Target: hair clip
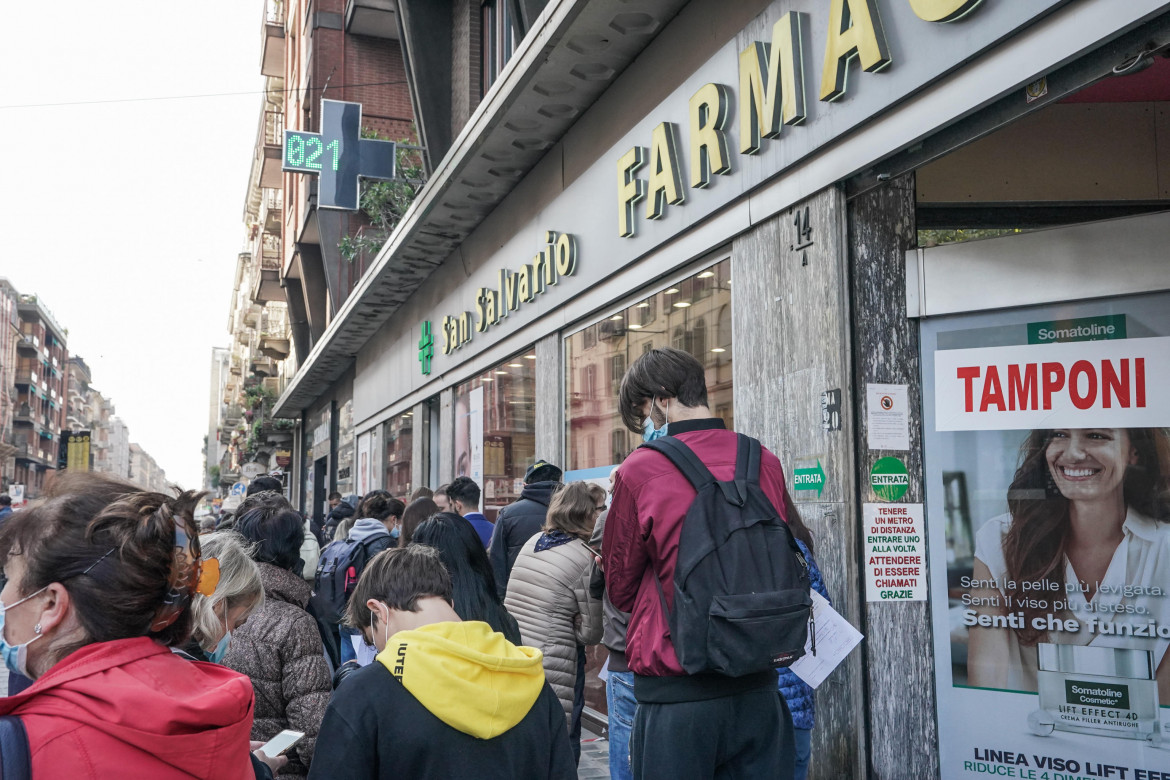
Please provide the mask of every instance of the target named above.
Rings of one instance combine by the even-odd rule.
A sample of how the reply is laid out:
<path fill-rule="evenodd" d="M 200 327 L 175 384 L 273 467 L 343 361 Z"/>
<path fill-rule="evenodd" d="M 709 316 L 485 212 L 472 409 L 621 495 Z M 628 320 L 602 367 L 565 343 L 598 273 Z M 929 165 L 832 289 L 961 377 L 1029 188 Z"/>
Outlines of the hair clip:
<path fill-rule="evenodd" d="M 197 593 L 209 598 L 213 595 L 220 579 L 220 564 L 216 557 L 202 559 L 199 571 L 197 589 Z"/>

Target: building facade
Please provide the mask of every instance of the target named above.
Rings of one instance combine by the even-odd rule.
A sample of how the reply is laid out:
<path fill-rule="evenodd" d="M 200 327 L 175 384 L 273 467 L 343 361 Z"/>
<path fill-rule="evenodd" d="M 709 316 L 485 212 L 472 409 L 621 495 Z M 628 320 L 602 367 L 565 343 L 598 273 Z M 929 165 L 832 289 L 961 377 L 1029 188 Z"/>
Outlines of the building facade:
<path fill-rule="evenodd" d="M 17 368 L 17 344 L 22 338 L 18 310 L 19 294 L 7 279 L 0 278 L 0 492 L 6 492 L 14 477 L 16 447 L 13 442 L 13 424 L 18 407 L 15 380 Z"/>
<path fill-rule="evenodd" d="M 49 473 L 57 468 L 60 432 L 65 428 L 67 413 L 67 374 L 68 354 L 65 332 L 47 308 L 35 295 L 21 294 L 17 306 L 21 336 L 17 342 L 17 356 L 14 382 L 17 406 L 13 424 L 13 444 L 16 448 L 13 482 L 23 485 L 26 499 L 39 497 Z"/>
<path fill-rule="evenodd" d="M 253 462 L 269 473 L 289 470 L 293 451 L 302 445 L 294 423 L 271 415 L 275 401 L 356 288 L 373 260 L 389 223 L 399 217 L 395 207 L 352 213 L 318 208 L 316 181 L 305 175 L 281 172 L 284 128 L 317 132 L 321 129 L 323 100 L 361 102 L 363 136 L 414 143 L 413 115 L 393 3 L 334 0 L 265 0 L 262 24 L 261 70 L 267 86 L 258 121 L 257 140 L 244 206 L 245 247 L 239 256 L 228 327 L 232 340 L 228 375 L 218 396 L 225 406 L 215 429 L 221 451 L 207 463 L 218 465 L 221 484 L 230 485 L 241 479 L 243 466 Z M 336 435 L 327 441 L 321 479 L 326 488 L 351 492 L 353 448 L 352 424 L 341 424 L 349 409 L 341 407 L 328 423 L 348 432 L 350 444 L 337 458 Z"/>
<path fill-rule="evenodd" d="M 1164 247 L 1170 176 L 1165 162 L 1170 6 L 1161 0 L 1021 0 L 1007 4 L 972 0 L 761 0 L 436 4 L 399 0 L 398 24 L 431 177 L 354 292 L 299 363 L 274 412 L 299 421 L 304 435 L 294 454 L 294 494 L 313 512 L 330 483 L 408 491 L 468 474 L 482 484 L 488 517 L 517 496 L 525 467 L 539 457 L 564 464 L 567 479 L 603 480 L 641 440 L 619 422 L 616 391 L 626 367 L 647 349 L 666 345 L 689 351 L 706 367 L 713 413 L 781 455 L 837 611 L 866 637 L 819 689 L 812 777 L 961 778 L 1016 772 L 1017 757 L 1040 770 L 1098 775 L 1170 770 L 1161 750 L 1169 701 L 1170 572 L 1139 551 L 1167 547 L 1170 411 L 1154 379 L 1170 369 L 1170 268 Z M 1092 523 L 1073 522 L 1107 487 L 1111 500 L 1103 543 L 1085 544 Z M 586 704 L 604 718 L 604 699 L 591 676 Z M 483 98 L 463 116 L 459 98 L 478 88 Z M 432 45 L 435 29 L 454 29 L 451 47 Z M 1081 556 L 1081 548 L 1114 551 L 1103 559 Z"/>

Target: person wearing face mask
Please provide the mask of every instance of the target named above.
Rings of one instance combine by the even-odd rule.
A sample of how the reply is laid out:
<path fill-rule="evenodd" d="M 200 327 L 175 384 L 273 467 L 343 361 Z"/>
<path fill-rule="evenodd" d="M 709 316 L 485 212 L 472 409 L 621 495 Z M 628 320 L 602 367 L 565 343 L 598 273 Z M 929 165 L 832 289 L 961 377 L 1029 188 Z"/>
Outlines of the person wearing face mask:
<path fill-rule="evenodd" d="M 602 554 L 606 591 L 614 609 L 630 613 L 625 650 L 637 702 L 630 741 L 633 777 L 696 780 L 718 777 L 791 778 L 795 753 L 792 717 L 779 691 L 774 669 L 736 677 L 710 672 L 688 675 L 677 657 L 669 626 L 667 598 L 673 599 L 683 525 L 697 493 L 689 480 L 663 453 L 641 447 L 628 456 L 614 475 L 610 506 L 605 523 Z M 619 389 L 619 408 L 623 423 L 649 441 L 666 436 L 678 438 L 718 480 L 729 481 L 735 478 L 739 438 L 708 407 L 705 368 L 695 357 L 679 349 L 652 349 L 630 364 Z M 787 522 L 785 476 L 778 457 L 760 446 L 759 486 L 779 517 Z"/>
<path fill-rule="evenodd" d="M 481 621 L 463 621 L 453 608 L 451 579 L 434 548 L 418 543 L 385 551 L 369 562 L 347 610 L 346 623 L 364 634 L 379 651 L 375 662 L 351 675 L 339 686 L 326 712 L 309 780 L 367 780 L 415 777 L 446 778 L 452 780 L 571 780 L 577 777 L 560 703 L 544 678 L 540 650 L 515 645 Z"/>
<path fill-rule="evenodd" d="M 256 777 L 248 751 L 255 696 L 247 678 L 220 665 L 187 662 L 168 649 L 186 641 L 193 628 L 191 601 L 205 579 L 193 512 L 203 494 L 186 492 L 176 497 L 145 491 L 101 474 L 57 474 L 44 501 L 14 516 L 0 535 L 0 550 L 8 580 L 0 594 L 0 652 L 8 669 L 35 680 L 26 691 L 0 700 L 0 715 L 16 716 L 26 732 L 33 778 L 212 777 L 245 780 Z"/>
<path fill-rule="evenodd" d="M 357 519 L 348 533 L 343 546 L 351 551 L 344 563 L 346 579 L 355 585 L 367 562 L 381 551 L 398 545 L 405 505 L 386 490 L 374 490 L 367 494 L 359 504 Z M 360 635 L 342 626 L 340 632 L 340 659 L 343 664 L 355 660 L 362 666 L 372 661 L 372 655 L 365 653 Z M 345 601 L 349 600 L 346 592 Z"/>
<path fill-rule="evenodd" d="M 1160 428 L 1084 428 L 1031 431 L 1021 447 L 1019 465 L 1007 491 L 1008 513 L 988 520 L 976 531 L 972 594 L 975 614 L 990 616 L 1002 626 L 1009 612 L 1020 612 L 1024 618 L 1011 628 L 971 626 L 968 636 L 968 673 L 971 686 L 1036 691 L 1040 645 L 1071 644 L 1150 651 L 1162 702 L 1170 700 L 1170 641 L 1160 637 L 1141 637 L 1141 626 L 1170 624 L 1170 599 L 1150 592 L 1168 587 L 1170 569 L 1170 432 Z M 1050 616 L 1066 630 L 1052 631 Z"/>
<path fill-rule="evenodd" d="M 194 622 L 191 638 L 182 648 L 171 648 L 174 652 L 187 659 L 221 664 L 231 642 L 232 632 L 244 624 L 250 615 L 264 603 L 264 591 L 258 568 L 249 556 L 246 539 L 233 532 L 225 531 L 200 536 L 203 570 L 201 583 L 206 586 L 194 595 L 191 608 Z M 288 762 L 284 756 L 267 756 L 260 749 L 262 742 L 252 741 L 256 780 L 268 780 Z"/>

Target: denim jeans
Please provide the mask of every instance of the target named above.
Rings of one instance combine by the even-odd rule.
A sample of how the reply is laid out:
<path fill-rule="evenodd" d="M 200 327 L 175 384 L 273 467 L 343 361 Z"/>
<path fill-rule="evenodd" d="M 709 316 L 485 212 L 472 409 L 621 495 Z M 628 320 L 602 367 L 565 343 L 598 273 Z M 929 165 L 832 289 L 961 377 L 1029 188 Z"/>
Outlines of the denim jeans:
<path fill-rule="evenodd" d="M 634 677 L 632 672 L 618 672 L 610 671 L 606 686 L 606 692 L 608 708 L 609 758 L 610 774 L 611 780 L 633 780 L 629 753 L 629 742 L 637 704 L 633 691 Z"/>

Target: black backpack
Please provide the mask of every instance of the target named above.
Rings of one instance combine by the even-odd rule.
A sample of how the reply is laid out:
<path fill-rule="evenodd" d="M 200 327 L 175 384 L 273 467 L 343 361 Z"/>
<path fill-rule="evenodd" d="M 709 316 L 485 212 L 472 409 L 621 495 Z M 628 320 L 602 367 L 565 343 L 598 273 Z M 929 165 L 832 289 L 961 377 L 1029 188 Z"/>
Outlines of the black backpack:
<path fill-rule="evenodd" d="M 673 609 L 668 609 L 660 578 L 654 577 L 668 620 L 671 640 L 680 664 L 687 673 L 713 672 L 732 677 L 788 666 L 804 655 L 804 648 L 812 622 L 809 568 L 787 525 L 760 486 L 761 446 L 759 441 L 739 433 L 735 477 L 729 482 L 718 482 L 694 452 L 671 435 L 643 445 L 668 457 L 698 492 L 682 524 L 674 574 Z"/>
<path fill-rule="evenodd" d="M 314 593 L 311 601 L 317 618 L 327 624 L 337 626 L 343 616 L 349 599 L 366 565 L 371 558 L 394 543 L 393 539 L 387 535 L 379 535 L 361 542 L 349 539 L 332 542 L 321 552 L 314 583 Z"/>

